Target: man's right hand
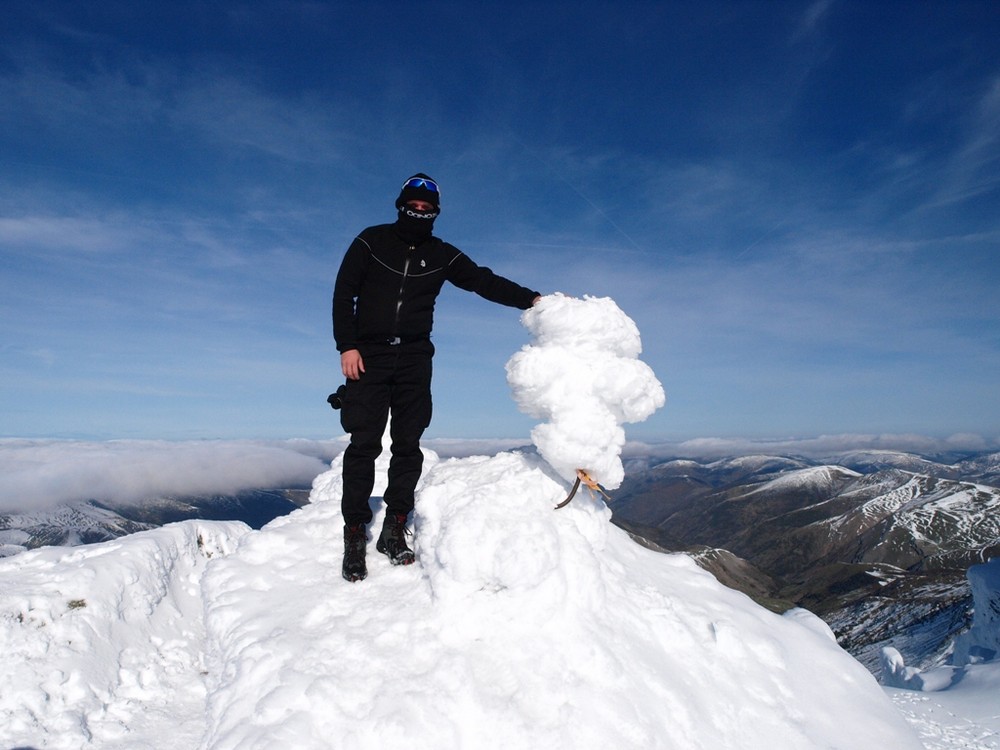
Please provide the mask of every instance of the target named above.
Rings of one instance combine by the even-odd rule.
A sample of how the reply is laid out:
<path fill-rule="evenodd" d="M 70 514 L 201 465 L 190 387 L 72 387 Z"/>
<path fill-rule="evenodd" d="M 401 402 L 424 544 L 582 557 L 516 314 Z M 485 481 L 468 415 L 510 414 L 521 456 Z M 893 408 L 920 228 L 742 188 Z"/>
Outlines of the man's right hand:
<path fill-rule="evenodd" d="M 363 361 L 360 352 L 356 349 L 352 349 L 341 352 L 341 362 L 343 375 L 350 380 L 359 380 L 361 373 L 365 372 Z"/>

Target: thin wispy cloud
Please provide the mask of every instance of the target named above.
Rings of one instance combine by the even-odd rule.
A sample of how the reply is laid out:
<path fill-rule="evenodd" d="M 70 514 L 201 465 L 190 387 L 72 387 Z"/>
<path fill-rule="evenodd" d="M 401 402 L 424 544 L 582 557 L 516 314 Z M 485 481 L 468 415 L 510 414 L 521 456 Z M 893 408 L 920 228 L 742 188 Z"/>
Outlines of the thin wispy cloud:
<path fill-rule="evenodd" d="M 36 256 L 39 251 L 59 251 L 64 254 L 80 252 L 91 254 L 105 255 L 130 250 L 150 240 L 151 236 L 120 216 L 114 216 L 104 219 L 88 215 L 56 215 L 32 214 L 0 217 L 0 241 L 10 253 L 22 251 Z"/>
<path fill-rule="evenodd" d="M 173 95 L 174 103 L 168 116 L 179 132 L 199 132 L 215 145 L 231 149 L 252 149 L 277 159 L 329 167 L 348 156 L 354 138 L 340 120 L 352 113 L 346 108 L 334 108 L 309 96 L 279 97 L 265 93 L 236 78 L 224 74 L 184 87 Z"/>
<path fill-rule="evenodd" d="M 834 0 L 816 0 L 807 6 L 792 34 L 793 41 L 801 41 L 815 33 L 825 17 L 829 14 L 831 8 L 834 4 Z"/>
<path fill-rule="evenodd" d="M 945 178 L 936 192 L 933 206 L 937 207 L 970 200 L 995 190 L 1000 186 L 1000 76 L 997 76 L 986 88 L 979 99 L 973 103 L 966 117 L 961 141 L 954 153 L 950 155 L 944 168 Z"/>

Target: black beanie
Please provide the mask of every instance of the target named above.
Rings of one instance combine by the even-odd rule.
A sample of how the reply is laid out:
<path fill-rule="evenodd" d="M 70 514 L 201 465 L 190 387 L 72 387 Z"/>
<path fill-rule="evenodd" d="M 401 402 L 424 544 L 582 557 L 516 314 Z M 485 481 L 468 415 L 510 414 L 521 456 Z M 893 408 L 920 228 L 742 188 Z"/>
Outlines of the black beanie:
<path fill-rule="evenodd" d="M 410 201 L 423 201 L 432 204 L 436 210 L 440 210 L 440 195 L 438 190 L 434 190 L 424 186 L 411 185 L 410 183 L 416 180 L 425 180 L 436 186 L 437 182 L 424 173 L 417 173 L 406 180 L 402 189 L 395 203 L 396 209 L 400 208 Z"/>

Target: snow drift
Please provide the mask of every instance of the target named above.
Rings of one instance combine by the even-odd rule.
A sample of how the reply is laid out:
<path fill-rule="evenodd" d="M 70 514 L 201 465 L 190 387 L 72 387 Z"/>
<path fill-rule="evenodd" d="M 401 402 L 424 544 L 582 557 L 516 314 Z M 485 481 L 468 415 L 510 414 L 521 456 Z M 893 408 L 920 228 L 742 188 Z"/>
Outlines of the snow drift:
<path fill-rule="evenodd" d="M 7 746 L 230 749 L 313 748 L 683 748 L 687 750 L 841 748 L 848 750 L 922 747 L 870 674 L 837 646 L 827 626 L 803 610 L 781 618 L 722 585 L 684 556 L 657 554 L 636 544 L 611 522 L 608 507 L 585 491 L 559 513 L 551 507 L 566 494 L 567 476 L 540 450 L 445 460 L 428 451 L 413 521 L 418 565 L 396 568 L 370 547 L 368 580 L 351 584 L 341 578 L 340 458 L 314 481 L 310 504 L 254 533 L 242 525 L 187 522 L 81 550 L 43 550 L 0 561 L 0 626 L 9 665 L 0 685 L 0 738 Z M 587 314 L 599 337 L 606 303 L 589 301 L 570 315 Z M 552 404 L 580 403 L 570 388 Z M 591 346 L 584 330 L 574 349 Z M 376 497 L 376 530 L 384 511 Z M 612 443 L 603 458 L 617 457 Z M 560 329 L 558 313 L 547 324 Z"/>

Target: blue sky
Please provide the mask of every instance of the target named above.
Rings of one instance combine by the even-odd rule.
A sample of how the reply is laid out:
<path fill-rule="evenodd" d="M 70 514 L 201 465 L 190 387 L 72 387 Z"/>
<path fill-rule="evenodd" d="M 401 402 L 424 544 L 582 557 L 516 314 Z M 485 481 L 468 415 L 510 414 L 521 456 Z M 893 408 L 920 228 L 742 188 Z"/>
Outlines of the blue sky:
<path fill-rule="evenodd" d="M 435 230 L 478 262 L 540 291 L 613 297 L 641 328 L 644 354 L 668 393 L 666 407 L 627 434 L 645 440 L 842 434 L 1000 435 L 1000 258 L 1000 6 L 995 2 L 634 2 L 592 3 L 56 2 L 5 3 L 0 46 L 0 436 L 101 438 L 321 438 L 341 433 L 324 397 L 342 381 L 330 331 L 329 298 L 341 254 L 361 227 L 394 219 L 393 200 L 405 176 L 424 170 L 442 183 L 443 211 Z M 528 340 L 515 312 L 447 287 L 437 311 L 433 437 L 526 437 L 534 421 L 517 412 L 505 381 L 504 362 Z"/>

